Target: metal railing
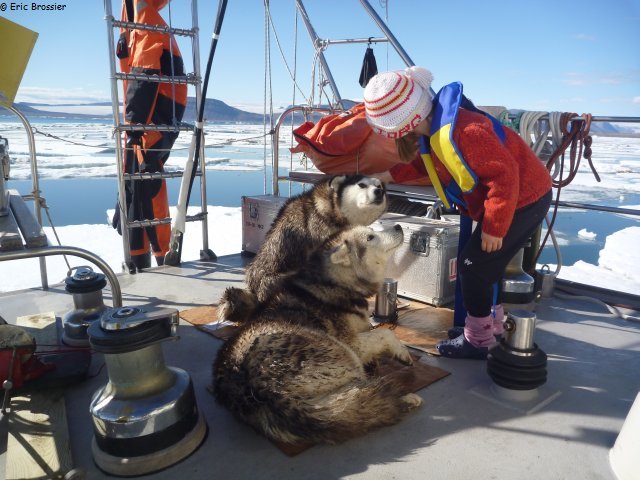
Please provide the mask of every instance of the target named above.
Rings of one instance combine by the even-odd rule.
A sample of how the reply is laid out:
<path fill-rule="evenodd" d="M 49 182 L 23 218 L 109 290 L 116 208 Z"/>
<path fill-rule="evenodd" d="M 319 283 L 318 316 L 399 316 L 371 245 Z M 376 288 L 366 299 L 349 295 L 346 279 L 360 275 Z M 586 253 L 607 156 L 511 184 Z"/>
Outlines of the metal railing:
<path fill-rule="evenodd" d="M 90 261 L 100 268 L 108 279 L 111 285 L 114 307 L 122 306 L 122 298 L 120 286 L 116 275 L 106 262 L 96 255 L 86 250 L 74 247 L 64 246 L 48 246 L 37 248 L 29 248 L 21 250 L 0 251 L 0 261 L 5 261 L 32 258 L 39 258 L 42 290 L 48 290 L 48 281 L 45 256 L 70 254 Z M 16 114 L 21 121 L 27 133 L 31 172 L 32 194 L 22 197 L 34 201 L 34 214 L 38 224 L 42 227 L 42 208 L 43 200 L 40 194 L 35 141 L 33 130 L 27 118 L 13 106 L 1 105 Z"/>

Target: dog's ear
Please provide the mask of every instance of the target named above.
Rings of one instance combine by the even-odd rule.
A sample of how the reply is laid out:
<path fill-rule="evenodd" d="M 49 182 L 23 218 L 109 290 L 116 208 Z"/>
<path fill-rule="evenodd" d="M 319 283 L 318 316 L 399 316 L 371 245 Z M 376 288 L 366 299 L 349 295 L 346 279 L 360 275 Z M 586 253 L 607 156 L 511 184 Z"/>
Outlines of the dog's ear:
<path fill-rule="evenodd" d="M 346 175 L 338 175 L 333 177 L 332 177 L 329 182 L 329 186 L 335 191 L 337 191 L 341 185 L 345 182 L 346 178 L 347 178 Z"/>
<path fill-rule="evenodd" d="M 331 250 L 330 257 L 331 262 L 334 264 L 347 266 L 351 265 L 350 247 L 348 242 L 344 242 L 339 245 L 335 247 Z"/>

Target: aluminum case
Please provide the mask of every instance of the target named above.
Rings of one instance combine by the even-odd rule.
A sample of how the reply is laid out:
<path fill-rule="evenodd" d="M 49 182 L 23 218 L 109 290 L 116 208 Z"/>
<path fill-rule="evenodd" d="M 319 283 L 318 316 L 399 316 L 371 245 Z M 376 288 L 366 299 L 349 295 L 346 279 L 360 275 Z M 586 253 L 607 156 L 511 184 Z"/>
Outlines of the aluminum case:
<path fill-rule="evenodd" d="M 398 295 L 407 298 L 431 304 L 437 307 L 451 303 L 454 299 L 457 274 L 457 255 L 460 226 L 457 218 L 441 220 L 387 213 L 375 223 L 373 228 L 398 224 L 402 226 L 404 233 L 404 241 L 389 261 L 385 276 L 398 280 Z"/>
<path fill-rule="evenodd" d="M 289 198 L 271 195 L 260 195 L 256 196 L 242 196 L 241 200 L 242 214 L 242 253 L 254 254 L 258 251 L 264 240 L 266 234 L 280 209 Z"/>

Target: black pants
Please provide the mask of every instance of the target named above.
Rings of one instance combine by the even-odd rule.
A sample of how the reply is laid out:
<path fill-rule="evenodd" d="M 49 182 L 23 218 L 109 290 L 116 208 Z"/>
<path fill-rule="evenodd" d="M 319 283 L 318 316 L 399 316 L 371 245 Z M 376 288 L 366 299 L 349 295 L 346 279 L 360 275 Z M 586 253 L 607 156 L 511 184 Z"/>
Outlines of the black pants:
<path fill-rule="evenodd" d="M 489 253 L 482 251 L 481 244 L 482 221 L 477 225 L 460 254 L 458 261 L 458 272 L 460 276 L 464 307 L 469 315 L 480 317 L 488 316 L 491 312 L 491 308 L 494 300 L 493 284 L 500 281 L 504 273 L 506 266 L 528 239 L 544 218 L 550 206 L 552 195 L 551 191 L 532 204 L 515 211 L 511 225 L 503 240 L 502 246 L 500 250 Z"/>

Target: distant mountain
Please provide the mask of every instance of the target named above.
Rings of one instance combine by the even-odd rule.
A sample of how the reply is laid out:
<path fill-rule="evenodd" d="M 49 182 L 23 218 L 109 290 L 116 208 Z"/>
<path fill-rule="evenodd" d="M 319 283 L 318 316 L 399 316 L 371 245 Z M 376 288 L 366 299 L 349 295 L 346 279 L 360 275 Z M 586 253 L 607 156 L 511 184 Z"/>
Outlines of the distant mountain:
<path fill-rule="evenodd" d="M 98 102 L 87 104 L 39 104 L 31 102 L 18 102 L 13 105 L 28 118 L 100 118 L 107 119 L 111 118 L 111 102 Z M 219 100 L 208 98 L 206 102 L 204 115 L 205 121 L 213 123 L 242 123 L 259 124 L 263 123 L 263 115 L 242 110 L 231 106 Z M 615 136 L 638 136 L 640 132 L 637 127 L 603 122 L 592 122 L 590 130 L 593 134 Z M 189 96 L 184 121 L 192 124 L 196 118 L 195 98 Z M 293 116 L 295 124 L 300 124 L 305 120 L 301 112 L 295 112 Z M 6 109 L 0 109 L 0 118 L 14 115 Z M 345 108 L 352 108 L 357 102 L 349 100 L 344 100 Z M 310 117 L 312 121 L 317 122 L 321 115 L 316 113 Z M 93 108 L 94 113 L 83 113 Z M 280 114 L 275 113 L 274 122 Z M 286 122 L 291 122 L 290 117 Z"/>
<path fill-rule="evenodd" d="M 40 118 L 110 118 L 112 113 L 102 113 L 106 107 L 110 107 L 112 102 L 100 102 L 85 104 L 45 105 L 28 102 L 18 102 L 13 105 L 27 117 Z M 209 122 L 224 123 L 263 123 L 263 115 L 241 110 L 230 106 L 222 101 L 208 98 L 205 104 L 204 118 Z M 195 97 L 189 97 L 184 119 L 185 122 L 193 122 L 196 116 Z M 101 113 L 86 113 L 78 112 L 78 109 L 90 110 L 92 107 Z M 14 116 L 11 112 L 0 108 L 0 116 Z"/>
<path fill-rule="evenodd" d="M 224 123 L 230 122 L 237 123 L 250 123 L 254 124 L 263 122 L 263 115 L 245 111 L 232 107 L 220 100 L 208 98 L 205 103 L 204 117 L 207 122 Z M 183 121 L 190 122 L 195 121 L 197 112 L 195 98 L 189 96 Z"/>

